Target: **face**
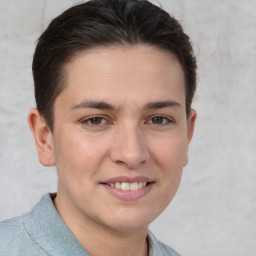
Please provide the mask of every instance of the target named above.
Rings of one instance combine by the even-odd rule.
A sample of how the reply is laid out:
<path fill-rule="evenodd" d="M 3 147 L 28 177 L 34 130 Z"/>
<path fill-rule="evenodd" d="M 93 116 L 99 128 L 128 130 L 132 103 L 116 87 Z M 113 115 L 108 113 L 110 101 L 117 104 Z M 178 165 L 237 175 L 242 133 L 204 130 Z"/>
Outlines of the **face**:
<path fill-rule="evenodd" d="M 179 186 L 183 168 L 187 161 L 187 150 L 192 134 L 195 116 L 193 111 L 187 121 L 185 106 L 184 74 L 178 61 L 172 54 L 152 47 L 142 45 L 128 48 L 114 47 L 99 48 L 86 51 L 77 56 L 68 64 L 66 78 L 67 86 L 56 99 L 54 107 L 54 129 L 52 135 L 53 152 L 52 158 L 57 168 L 59 179 L 57 200 L 60 212 L 67 210 L 78 220 L 84 223 L 93 223 L 114 230 L 133 230 L 146 228 L 167 206 L 173 198 Z"/>

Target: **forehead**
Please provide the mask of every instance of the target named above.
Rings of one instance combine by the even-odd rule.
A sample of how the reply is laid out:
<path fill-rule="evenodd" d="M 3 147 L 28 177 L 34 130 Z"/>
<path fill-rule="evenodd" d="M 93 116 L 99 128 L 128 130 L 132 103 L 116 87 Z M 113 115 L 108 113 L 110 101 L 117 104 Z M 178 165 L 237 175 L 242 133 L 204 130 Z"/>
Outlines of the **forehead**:
<path fill-rule="evenodd" d="M 67 65 L 65 78 L 66 87 L 60 95 L 64 94 L 67 101 L 71 100 L 77 103 L 83 98 L 91 98 L 98 100 L 106 100 L 104 99 L 115 100 L 118 104 L 118 99 L 125 101 L 130 100 L 130 102 L 138 98 L 148 101 L 154 96 L 156 101 L 168 94 L 169 96 L 174 95 L 181 97 L 182 105 L 185 101 L 185 91 L 184 72 L 177 58 L 170 52 L 158 49 L 152 46 L 139 45 L 127 47 L 105 47 L 95 48 L 81 52 L 74 57 Z"/>

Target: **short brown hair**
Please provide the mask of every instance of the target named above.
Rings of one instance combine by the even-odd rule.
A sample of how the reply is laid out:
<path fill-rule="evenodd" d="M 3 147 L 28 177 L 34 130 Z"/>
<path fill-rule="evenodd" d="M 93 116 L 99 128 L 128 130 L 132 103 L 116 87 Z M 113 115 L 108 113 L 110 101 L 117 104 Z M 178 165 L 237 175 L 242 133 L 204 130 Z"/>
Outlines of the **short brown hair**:
<path fill-rule="evenodd" d="M 65 66 L 74 55 L 84 50 L 99 46 L 144 44 L 154 46 L 160 49 L 167 50 L 175 54 L 182 66 L 185 77 L 186 111 L 188 116 L 191 109 L 191 104 L 196 87 L 196 62 L 191 44 L 189 38 L 184 32 L 177 20 L 172 17 L 162 9 L 152 4 L 146 0 L 91 0 L 70 8 L 54 19 L 40 37 L 35 50 L 32 67 L 34 80 L 35 92 L 35 96 L 38 110 L 45 120 L 52 131 L 54 116 L 53 110 L 54 102 L 56 98 L 64 88 L 64 83 Z"/>

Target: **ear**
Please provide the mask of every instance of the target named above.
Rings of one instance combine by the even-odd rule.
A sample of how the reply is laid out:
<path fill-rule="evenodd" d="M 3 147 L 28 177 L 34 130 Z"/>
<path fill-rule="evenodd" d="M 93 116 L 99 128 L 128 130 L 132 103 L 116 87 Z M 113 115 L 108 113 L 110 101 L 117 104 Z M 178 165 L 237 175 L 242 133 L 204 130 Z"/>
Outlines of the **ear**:
<path fill-rule="evenodd" d="M 187 150 L 193 136 L 195 123 L 197 115 L 196 111 L 195 110 L 191 110 L 188 120 L 187 127 Z M 188 157 L 186 152 L 186 157 L 185 159 L 184 166 L 187 165 L 188 161 Z"/>
<path fill-rule="evenodd" d="M 193 136 L 195 124 L 196 119 L 197 115 L 196 111 L 192 109 L 190 112 L 190 115 L 188 121 L 188 133 L 187 131 L 188 144 L 190 143 Z"/>
<path fill-rule="evenodd" d="M 32 109 L 29 111 L 28 118 L 28 123 L 31 131 L 33 135 L 38 154 L 40 163 L 45 166 L 51 166 L 55 165 L 54 149 L 53 144 L 53 137 L 52 133 L 45 120 L 40 114 L 37 109 Z"/>

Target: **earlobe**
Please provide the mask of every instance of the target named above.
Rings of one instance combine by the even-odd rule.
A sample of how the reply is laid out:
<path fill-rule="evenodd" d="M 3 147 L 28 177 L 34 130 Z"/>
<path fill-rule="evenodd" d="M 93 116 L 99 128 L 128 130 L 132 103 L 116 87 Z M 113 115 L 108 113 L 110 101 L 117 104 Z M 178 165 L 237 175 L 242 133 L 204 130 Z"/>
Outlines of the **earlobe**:
<path fill-rule="evenodd" d="M 45 166 L 51 166 L 55 165 L 55 163 L 53 141 L 52 133 L 45 120 L 40 114 L 37 109 L 32 109 L 29 111 L 28 118 L 28 123 L 31 131 L 33 135 L 38 154 L 40 163 Z"/>

